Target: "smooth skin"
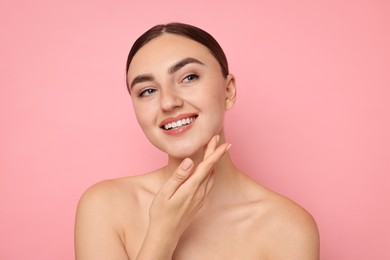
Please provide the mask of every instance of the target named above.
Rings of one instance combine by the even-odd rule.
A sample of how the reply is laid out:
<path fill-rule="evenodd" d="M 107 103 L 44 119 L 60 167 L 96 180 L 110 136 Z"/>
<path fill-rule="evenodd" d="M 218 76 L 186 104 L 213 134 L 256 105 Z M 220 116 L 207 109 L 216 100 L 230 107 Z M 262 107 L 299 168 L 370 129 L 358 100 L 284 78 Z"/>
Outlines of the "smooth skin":
<path fill-rule="evenodd" d="M 233 106 L 236 98 L 235 81 L 233 75 L 223 77 L 218 63 L 205 46 L 184 37 L 170 34 L 165 34 L 154 39 L 141 48 L 132 61 L 128 74 L 129 83 L 139 75 L 149 75 L 148 80 L 137 83 L 131 89 L 133 105 L 139 123 L 150 142 L 168 155 L 167 165 L 150 173 L 100 182 L 87 190 L 80 200 L 77 211 L 75 230 L 75 248 L 77 260 L 124 260 L 213 259 L 268 259 L 319 260 L 319 237 L 316 223 L 310 214 L 297 204 L 253 181 L 235 167 L 229 155 L 230 144 L 226 142 L 223 127 L 224 112 Z M 196 118 L 188 129 L 177 135 L 169 135 L 161 129 L 161 121 L 183 114 L 195 114 Z M 171 66 L 189 57 L 202 63 L 192 62 L 172 73 Z"/>

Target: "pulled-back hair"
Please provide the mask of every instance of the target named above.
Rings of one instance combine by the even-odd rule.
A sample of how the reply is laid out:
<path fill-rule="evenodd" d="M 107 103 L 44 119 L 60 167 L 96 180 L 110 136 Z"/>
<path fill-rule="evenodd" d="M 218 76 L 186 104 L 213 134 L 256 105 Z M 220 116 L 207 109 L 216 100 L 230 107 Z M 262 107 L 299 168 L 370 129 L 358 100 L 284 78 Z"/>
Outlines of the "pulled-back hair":
<path fill-rule="evenodd" d="M 132 60 L 136 53 L 146 44 L 153 39 L 165 33 L 180 35 L 193 40 L 207 47 L 218 62 L 221 68 L 222 73 L 225 78 L 229 73 L 228 64 L 226 56 L 223 50 L 219 44 L 212 35 L 205 31 L 199 28 L 192 25 L 181 23 L 169 23 L 167 24 L 163 24 L 157 25 L 151 28 L 141 35 L 134 43 L 128 55 L 126 66 L 126 74 L 127 74 Z M 127 87 L 130 92 L 128 81 L 126 78 Z"/>

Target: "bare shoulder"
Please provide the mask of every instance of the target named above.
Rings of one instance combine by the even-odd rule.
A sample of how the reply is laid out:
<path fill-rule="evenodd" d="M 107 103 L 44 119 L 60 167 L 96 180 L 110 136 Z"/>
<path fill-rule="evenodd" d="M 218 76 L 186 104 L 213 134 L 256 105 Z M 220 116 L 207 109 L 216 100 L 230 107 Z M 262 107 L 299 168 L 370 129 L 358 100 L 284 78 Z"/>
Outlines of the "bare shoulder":
<path fill-rule="evenodd" d="M 111 208 L 125 199 L 126 203 L 136 198 L 143 190 L 147 191 L 149 186 L 148 187 L 149 179 L 151 179 L 150 173 L 144 175 L 140 175 L 120 178 L 114 179 L 104 180 L 97 183 L 88 188 L 83 194 L 80 200 L 80 204 L 90 204 L 99 203 L 99 206 L 107 205 Z"/>
<path fill-rule="evenodd" d="M 81 197 L 77 209 L 75 227 L 75 247 L 77 259 L 106 259 L 110 258 L 114 259 L 127 259 L 125 244 L 126 237 L 124 228 L 124 222 L 127 221 L 132 224 L 133 213 L 142 210 L 138 206 L 143 204 L 140 202 L 150 191 L 148 191 L 148 179 L 150 176 L 146 175 L 107 180 L 102 181 L 93 185 L 86 190 Z"/>
<path fill-rule="evenodd" d="M 137 210 L 144 205 L 149 194 L 152 199 L 152 195 L 155 193 L 154 174 L 150 173 L 141 175 L 120 178 L 101 181 L 88 188 L 83 194 L 80 199 L 77 210 L 77 217 L 81 214 L 88 216 L 91 215 L 95 215 L 94 219 L 105 218 L 104 223 L 113 225 L 113 227 L 122 225 L 121 220 L 126 213 L 131 213 L 131 211 Z"/>
<path fill-rule="evenodd" d="M 125 196 L 127 201 L 131 200 L 133 196 L 128 196 L 130 195 L 129 191 L 133 189 L 127 189 L 134 182 L 130 179 L 127 179 L 126 185 L 122 179 L 114 179 L 101 181 L 93 185 L 86 190 L 81 197 L 79 203 L 78 207 L 78 211 L 82 210 L 84 211 L 95 210 L 99 210 L 100 214 L 105 213 L 106 209 L 110 211 L 106 213 L 112 212 L 112 209 L 119 207 L 122 202 L 123 204 L 123 199 Z"/>
<path fill-rule="evenodd" d="M 258 225 L 261 225 L 262 235 L 266 236 L 267 240 L 261 240 L 266 244 L 268 259 L 284 259 L 319 260 L 319 235 L 316 222 L 312 215 L 305 209 L 295 202 L 281 195 L 269 190 L 264 189 L 263 194 L 263 199 L 258 202 L 259 208 L 261 208 L 262 213 L 258 219 Z"/>

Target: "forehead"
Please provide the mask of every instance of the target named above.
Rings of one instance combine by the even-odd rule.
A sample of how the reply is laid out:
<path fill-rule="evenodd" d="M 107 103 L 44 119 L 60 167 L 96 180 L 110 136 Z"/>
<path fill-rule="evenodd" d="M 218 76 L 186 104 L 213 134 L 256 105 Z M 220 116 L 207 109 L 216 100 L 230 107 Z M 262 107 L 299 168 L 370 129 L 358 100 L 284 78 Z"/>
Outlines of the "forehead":
<path fill-rule="evenodd" d="M 188 57 L 199 59 L 204 63 L 208 63 L 210 65 L 215 65 L 219 66 L 218 63 L 208 48 L 200 43 L 186 37 L 178 35 L 166 33 L 153 39 L 142 47 L 134 56 L 129 67 L 129 76 L 141 73 L 149 73 L 153 70 L 170 66 L 174 63 L 181 59 Z"/>

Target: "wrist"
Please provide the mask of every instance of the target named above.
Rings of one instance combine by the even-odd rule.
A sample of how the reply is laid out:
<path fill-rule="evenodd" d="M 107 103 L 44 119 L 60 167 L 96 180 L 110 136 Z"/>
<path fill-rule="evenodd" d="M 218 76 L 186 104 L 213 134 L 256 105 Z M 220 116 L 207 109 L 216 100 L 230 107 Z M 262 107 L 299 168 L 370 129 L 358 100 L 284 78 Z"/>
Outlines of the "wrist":
<path fill-rule="evenodd" d="M 141 248 L 136 259 L 139 260 L 149 260 L 147 259 L 153 260 L 157 259 L 162 260 L 171 260 L 176 247 L 179 240 L 176 236 L 171 234 L 168 230 L 160 227 L 155 227 L 154 228 L 152 224 L 149 228 L 141 247 Z"/>

